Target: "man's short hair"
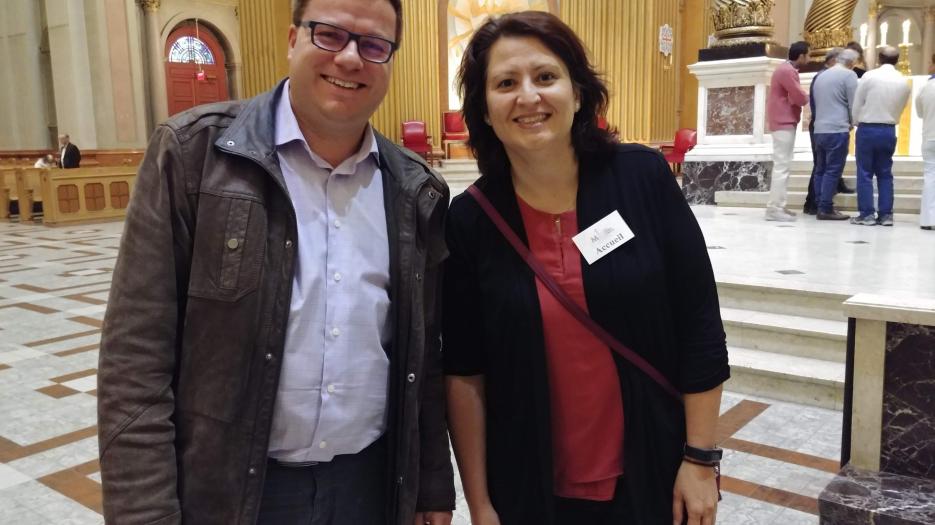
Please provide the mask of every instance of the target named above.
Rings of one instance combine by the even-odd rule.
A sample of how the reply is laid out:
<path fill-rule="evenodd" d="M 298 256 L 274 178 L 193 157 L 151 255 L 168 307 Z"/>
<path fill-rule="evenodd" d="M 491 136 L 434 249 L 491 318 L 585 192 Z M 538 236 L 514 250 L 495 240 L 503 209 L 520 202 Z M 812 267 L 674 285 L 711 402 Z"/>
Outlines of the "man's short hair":
<path fill-rule="evenodd" d="M 401 0 L 385 0 L 390 3 L 396 14 L 396 21 L 395 42 L 398 46 L 401 42 L 403 21 L 402 5 Z M 293 25 L 297 27 L 301 24 L 304 12 L 308 4 L 312 0 L 294 0 L 292 16 Z"/>
<path fill-rule="evenodd" d="M 824 61 L 826 65 L 833 60 L 836 60 L 839 56 L 844 50 L 844 48 L 834 47 L 826 53 L 825 59 Z"/>
<path fill-rule="evenodd" d="M 797 41 L 790 46 L 789 51 L 789 60 L 793 61 L 797 61 L 800 56 L 809 53 L 809 44 L 804 41 Z"/>
<path fill-rule="evenodd" d="M 859 57 L 858 53 L 851 49 L 843 49 L 836 58 L 836 62 L 845 66 L 852 66 L 856 62 Z"/>
<path fill-rule="evenodd" d="M 885 46 L 880 50 L 879 55 L 879 62 L 881 65 L 884 64 L 896 65 L 899 60 L 899 50 L 892 46 Z"/>
<path fill-rule="evenodd" d="M 864 51 L 862 47 L 857 41 L 851 41 L 846 44 L 846 48 L 856 51 L 858 54 L 860 59 L 862 60 L 864 55 Z"/>

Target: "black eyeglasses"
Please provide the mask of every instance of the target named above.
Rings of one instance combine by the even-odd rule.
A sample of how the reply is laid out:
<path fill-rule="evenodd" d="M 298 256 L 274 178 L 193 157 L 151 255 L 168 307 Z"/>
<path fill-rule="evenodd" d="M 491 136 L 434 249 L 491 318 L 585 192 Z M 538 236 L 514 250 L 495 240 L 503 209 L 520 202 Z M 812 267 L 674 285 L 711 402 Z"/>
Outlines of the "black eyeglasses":
<path fill-rule="evenodd" d="M 354 33 L 340 27 L 316 21 L 303 21 L 299 25 L 310 29 L 312 43 L 319 48 L 331 52 L 339 52 L 345 48 L 350 41 L 356 41 L 358 55 L 364 60 L 375 63 L 385 63 L 389 61 L 398 46 L 395 42 L 378 37 Z"/>

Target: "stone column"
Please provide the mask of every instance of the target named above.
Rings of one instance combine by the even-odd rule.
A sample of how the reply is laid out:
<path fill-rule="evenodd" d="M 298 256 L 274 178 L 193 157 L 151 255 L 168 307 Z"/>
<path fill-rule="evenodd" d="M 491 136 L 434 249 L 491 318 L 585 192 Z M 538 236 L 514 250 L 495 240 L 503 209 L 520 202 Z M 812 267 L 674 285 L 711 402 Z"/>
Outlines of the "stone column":
<path fill-rule="evenodd" d="M 161 41 L 159 28 L 158 13 L 162 0 L 137 0 L 144 13 L 145 41 L 148 71 L 148 81 L 150 98 L 149 107 L 153 127 L 160 123 L 168 118 L 168 110 L 166 84 L 164 48 Z"/>
<path fill-rule="evenodd" d="M 917 74 L 927 74 L 932 61 L 932 56 L 935 51 L 935 7 L 930 7 L 925 9 L 925 21 L 923 39 L 923 59 L 922 70 L 918 71 Z"/>
<path fill-rule="evenodd" d="M 869 7 L 868 14 L 868 31 L 866 47 L 864 51 L 864 59 L 867 70 L 873 69 L 876 65 L 877 55 L 876 49 L 879 29 L 878 28 L 879 5 L 876 0 L 872 0 Z"/>

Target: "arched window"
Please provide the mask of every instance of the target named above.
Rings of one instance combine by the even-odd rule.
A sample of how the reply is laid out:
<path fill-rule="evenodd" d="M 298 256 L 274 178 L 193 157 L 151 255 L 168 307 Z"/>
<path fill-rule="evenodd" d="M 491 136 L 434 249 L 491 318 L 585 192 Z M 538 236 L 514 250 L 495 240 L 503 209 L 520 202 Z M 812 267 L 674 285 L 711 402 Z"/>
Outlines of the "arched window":
<path fill-rule="evenodd" d="M 191 36 L 182 36 L 175 41 L 171 46 L 168 58 L 169 62 L 182 63 L 215 64 L 214 56 L 208 47 L 203 41 Z"/>

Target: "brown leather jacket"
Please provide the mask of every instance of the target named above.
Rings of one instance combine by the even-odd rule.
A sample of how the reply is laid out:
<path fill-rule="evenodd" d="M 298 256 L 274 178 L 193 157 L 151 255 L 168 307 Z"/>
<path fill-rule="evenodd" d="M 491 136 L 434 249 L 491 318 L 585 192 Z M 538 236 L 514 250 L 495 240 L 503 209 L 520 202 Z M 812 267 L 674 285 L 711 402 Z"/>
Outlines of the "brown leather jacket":
<path fill-rule="evenodd" d="M 251 100 L 202 106 L 176 116 L 155 131 L 137 177 L 116 267 L 102 337 L 99 368 L 99 435 L 105 518 L 109 524 L 251 524 L 256 521 L 264 480 L 269 435 L 287 323 L 296 257 L 297 223 L 273 146 L 274 106 L 283 83 L 276 88 Z M 447 255 L 442 224 L 450 196 L 446 184 L 417 157 L 377 134 L 383 176 L 391 262 L 391 313 L 394 323 L 388 415 L 387 524 L 411 524 L 415 510 L 453 510 L 455 493 L 447 437 L 440 351 L 440 263 Z"/>

